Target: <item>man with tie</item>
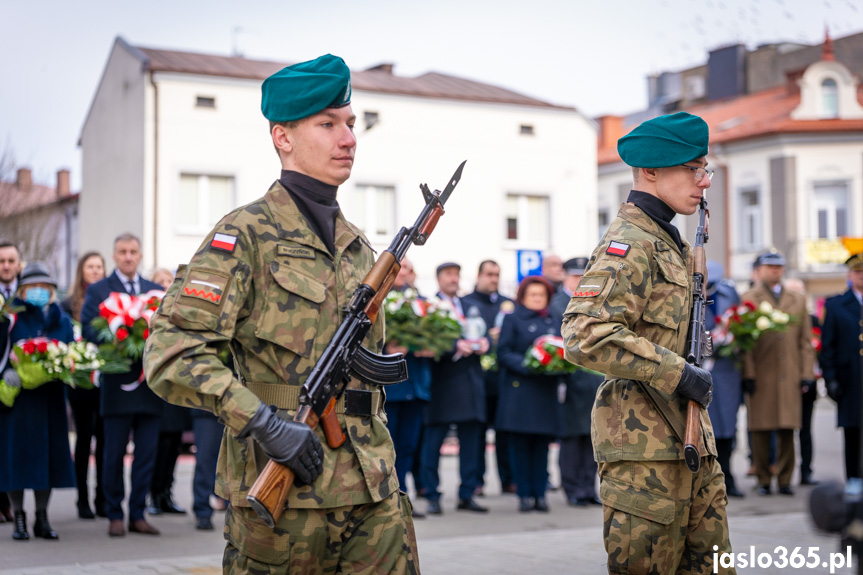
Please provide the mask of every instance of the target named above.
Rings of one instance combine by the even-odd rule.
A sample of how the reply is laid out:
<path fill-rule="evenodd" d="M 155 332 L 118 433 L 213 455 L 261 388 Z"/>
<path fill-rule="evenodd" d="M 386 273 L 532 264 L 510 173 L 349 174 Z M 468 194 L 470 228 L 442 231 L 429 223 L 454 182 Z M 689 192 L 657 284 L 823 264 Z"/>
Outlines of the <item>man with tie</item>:
<path fill-rule="evenodd" d="M 441 515 L 439 484 L 439 463 L 440 449 L 452 423 L 458 427 L 460 485 L 458 491 L 457 509 L 478 512 L 488 512 L 487 508 L 480 506 L 473 498 L 474 490 L 481 485 L 482 479 L 479 461 L 485 445 L 483 434 L 486 418 L 486 403 L 483 373 L 479 357 L 489 350 L 488 338 L 483 337 L 475 341 L 459 339 L 452 350 L 435 363 L 432 369 L 431 397 L 427 414 L 427 422 L 421 450 L 422 482 L 428 493 L 428 514 Z M 459 317 L 464 318 L 466 312 L 458 295 L 460 275 L 460 265 L 448 262 L 437 267 L 437 278 L 439 286 L 438 298 L 451 304 Z"/>
<path fill-rule="evenodd" d="M 20 254 L 16 244 L 0 239 L 0 295 L 2 299 L 0 303 L 2 309 L 3 303 L 11 300 L 18 286 L 18 277 L 22 268 Z M 0 374 L 6 368 L 12 343 L 9 334 L 11 330 L 11 322 L 5 321 L 0 317 L 0 360 Z M 6 493 L 0 492 L 0 523 L 14 520 Z"/>
<path fill-rule="evenodd" d="M 861 364 L 863 360 L 863 252 L 852 255 L 847 261 L 849 289 L 843 294 L 829 298 L 825 303 L 820 363 L 829 396 L 838 403 L 837 426 L 844 428 L 844 439 L 846 478 L 861 477 L 860 460 L 861 393 L 863 386 L 861 379 Z"/>
<path fill-rule="evenodd" d="M 105 445 L 104 450 L 103 479 L 107 514 L 110 521 L 108 533 L 112 538 L 126 534 L 122 504 L 125 494 L 123 467 L 129 435 L 133 433 L 134 457 L 131 472 L 131 490 L 128 503 L 129 531 L 149 535 L 158 535 L 159 531 L 146 521 L 144 514 L 146 494 L 149 490 L 154 468 L 162 411 L 164 402 L 150 390 L 143 378 L 143 365 L 140 359 L 133 363 L 129 372 L 116 374 L 103 374 L 101 381 L 101 413 L 103 417 Z M 81 312 L 82 332 L 85 340 L 100 344 L 98 333 L 90 323 L 99 316 L 99 305 L 113 292 L 135 295 L 162 289 L 159 285 L 141 277 L 138 270 L 141 260 L 140 240 L 132 234 L 124 233 L 115 238 L 113 256 L 116 268 L 110 275 L 88 288 Z"/>

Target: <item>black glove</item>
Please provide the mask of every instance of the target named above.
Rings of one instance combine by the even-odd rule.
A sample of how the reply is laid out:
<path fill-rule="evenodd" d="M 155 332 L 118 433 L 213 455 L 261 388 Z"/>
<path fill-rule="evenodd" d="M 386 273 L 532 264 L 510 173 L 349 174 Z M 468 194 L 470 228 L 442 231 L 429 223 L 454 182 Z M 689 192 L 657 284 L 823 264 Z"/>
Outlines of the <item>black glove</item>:
<path fill-rule="evenodd" d="M 7 368 L 0 378 L 10 387 L 15 388 L 21 388 L 21 380 L 19 375 L 13 368 Z"/>
<path fill-rule="evenodd" d="M 700 404 L 704 408 L 708 407 L 712 399 L 712 376 L 708 371 L 688 363 L 684 365 L 684 369 L 676 389 L 677 393 Z"/>
<path fill-rule="evenodd" d="M 742 383 L 743 392 L 751 396 L 755 391 L 756 383 L 754 379 L 743 379 L 741 383 Z"/>
<path fill-rule="evenodd" d="M 841 384 L 836 380 L 828 380 L 826 384 L 827 394 L 830 398 L 837 402 L 842 398 L 843 394 L 843 390 Z"/>
<path fill-rule="evenodd" d="M 237 437 L 243 440 L 250 435 L 261 447 L 268 457 L 292 470 L 301 483 L 310 484 L 319 476 L 323 469 L 323 448 L 315 432 L 306 424 L 282 419 L 270 408 L 262 403 L 257 412 Z"/>
<path fill-rule="evenodd" d="M 814 389 L 816 385 L 815 381 L 811 380 L 801 380 L 800 384 L 801 388 L 801 394 L 806 394 L 812 389 Z"/>

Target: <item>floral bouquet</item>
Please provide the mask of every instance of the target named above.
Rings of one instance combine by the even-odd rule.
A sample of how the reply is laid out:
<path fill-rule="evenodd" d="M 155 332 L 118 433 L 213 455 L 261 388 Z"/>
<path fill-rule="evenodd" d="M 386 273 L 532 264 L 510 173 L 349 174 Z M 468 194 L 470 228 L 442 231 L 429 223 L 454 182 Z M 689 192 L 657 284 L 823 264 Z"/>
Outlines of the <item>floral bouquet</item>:
<path fill-rule="evenodd" d="M 402 292 L 393 290 L 387 296 L 384 302 L 387 340 L 405 347 L 413 353 L 425 350 L 433 352 L 435 360 L 452 349 L 455 342 L 461 335 L 462 329 L 455 311 L 448 303 L 436 299 L 428 300 L 419 299 L 416 290 L 407 289 Z"/>
<path fill-rule="evenodd" d="M 124 364 L 125 368 L 118 371 L 127 371 L 133 362 L 142 357 L 146 341 L 149 335 L 149 320 L 158 308 L 166 292 L 159 290 L 153 290 L 139 296 L 130 295 L 125 293 L 113 292 L 99 306 L 100 315 L 92 321 L 92 325 L 98 332 L 98 338 L 103 342 L 99 347 L 100 357 L 109 365 L 116 367 Z"/>
<path fill-rule="evenodd" d="M 779 331 L 785 331 L 792 318 L 786 313 L 776 309 L 768 302 L 764 301 L 757 307 L 752 301 L 746 301 L 739 305 L 728 309 L 721 317 L 711 334 L 714 344 L 720 357 L 734 357 L 739 359 L 744 354 L 753 348 L 763 333 Z"/>
<path fill-rule="evenodd" d="M 545 375 L 555 375 L 572 373 L 579 369 L 575 365 L 567 361 L 564 356 L 564 343 L 561 336 L 543 335 L 536 339 L 532 346 L 526 352 L 523 364 L 534 372 Z"/>

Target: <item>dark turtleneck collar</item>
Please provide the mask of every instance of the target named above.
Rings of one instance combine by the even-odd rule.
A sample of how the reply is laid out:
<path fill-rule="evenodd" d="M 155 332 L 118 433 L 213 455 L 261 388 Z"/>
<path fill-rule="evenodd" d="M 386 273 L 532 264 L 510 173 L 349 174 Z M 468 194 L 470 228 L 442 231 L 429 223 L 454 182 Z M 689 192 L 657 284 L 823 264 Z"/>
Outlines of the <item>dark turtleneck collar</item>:
<path fill-rule="evenodd" d="M 340 209 L 337 199 L 338 186 L 329 185 L 304 174 L 288 170 L 282 170 L 280 179 L 280 183 L 286 188 L 301 213 L 308 221 L 316 235 L 320 238 L 331 254 L 335 254 L 335 221 Z"/>
<path fill-rule="evenodd" d="M 675 226 L 670 223 L 676 214 L 670 207 L 656 196 L 641 191 L 631 190 L 627 200 L 627 202 L 634 204 L 643 211 L 671 236 L 681 253 L 683 250 L 683 246 L 679 231 Z"/>

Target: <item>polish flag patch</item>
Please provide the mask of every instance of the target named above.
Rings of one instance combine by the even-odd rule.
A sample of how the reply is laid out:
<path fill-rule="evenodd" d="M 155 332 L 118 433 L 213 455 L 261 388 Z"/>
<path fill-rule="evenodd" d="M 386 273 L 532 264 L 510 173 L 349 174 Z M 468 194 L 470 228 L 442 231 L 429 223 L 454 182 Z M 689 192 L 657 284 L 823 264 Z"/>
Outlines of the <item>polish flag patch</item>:
<path fill-rule="evenodd" d="M 631 246 L 627 244 L 615 241 L 612 241 L 606 251 L 607 254 L 623 257 L 625 257 L 630 249 Z"/>
<path fill-rule="evenodd" d="M 237 241 L 237 237 L 228 234 L 216 233 L 211 243 L 211 247 L 220 249 L 229 252 L 233 252 Z"/>

